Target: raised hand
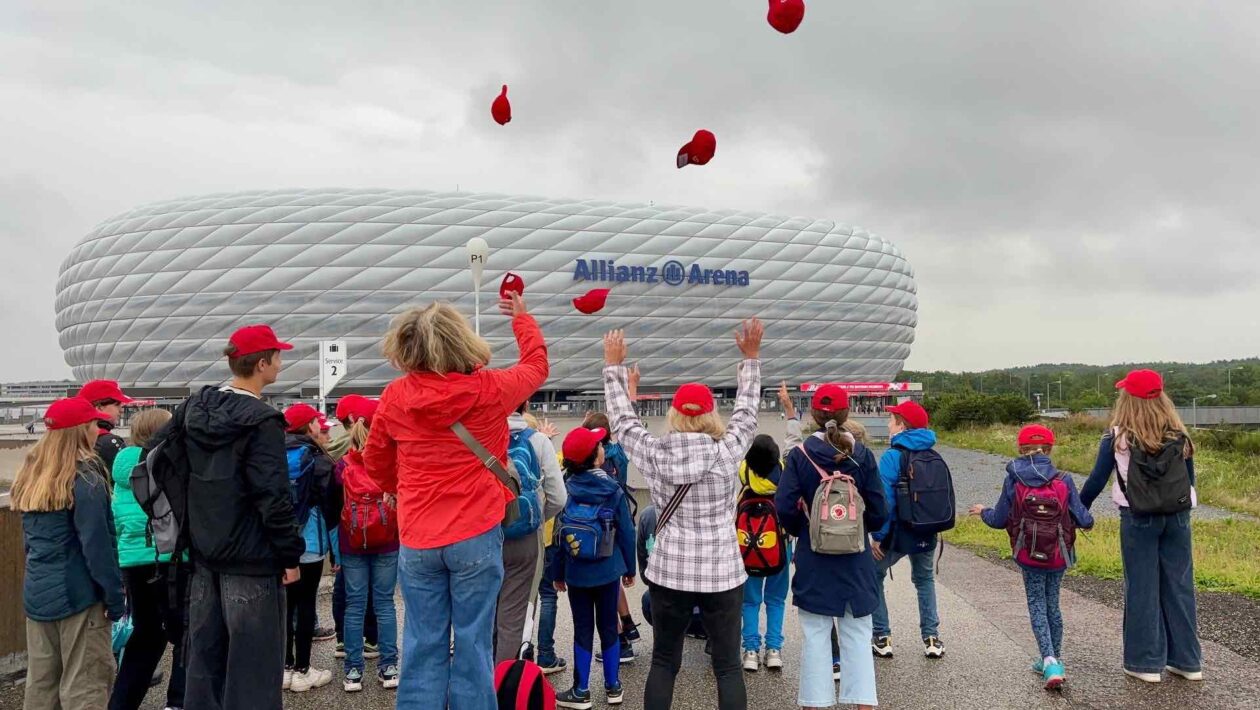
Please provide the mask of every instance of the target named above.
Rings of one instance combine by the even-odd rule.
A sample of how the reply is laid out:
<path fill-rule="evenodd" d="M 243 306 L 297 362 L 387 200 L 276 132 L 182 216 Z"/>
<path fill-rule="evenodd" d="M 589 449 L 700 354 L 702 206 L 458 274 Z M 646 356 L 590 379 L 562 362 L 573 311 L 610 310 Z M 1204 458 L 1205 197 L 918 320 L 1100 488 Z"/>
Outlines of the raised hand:
<path fill-rule="evenodd" d="M 637 395 L 637 391 L 641 376 L 637 362 L 628 369 L 628 393 L 632 402 L 634 401 Z"/>
<path fill-rule="evenodd" d="M 605 335 L 603 340 L 604 346 L 604 357 L 606 365 L 620 365 L 624 363 L 627 353 L 627 346 L 625 342 L 624 333 L 622 330 L 618 329 L 609 332 Z"/>
<path fill-rule="evenodd" d="M 527 308 L 523 297 L 518 292 L 510 292 L 509 298 L 500 298 L 499 303 L 499 309 L 502 314 L 513 317 L 527 313 Z"/>
<path fill-rule="evenodd" d="M 538 431 L 548 438 L 554 437 L 560 433 L 560 428 L 548 419 L 544 418 L 539 423 Z"/>
<path fill-rule="evenodd" d="M 791 398 L 785 380 L 781 385 L 778 391 L 778 399 L 788 419 L 794 419 L 796 414 L 794 404 Z"/>
<path fill-rule="evenodd" d="M 736 332 L 735 336 L 737 345 L 746 359 L 755 359 L 759 357 L 759 351 L 764 332 L 764 325 L 756 318 L 752 318 L 742 322 L 741 326 Z"/>

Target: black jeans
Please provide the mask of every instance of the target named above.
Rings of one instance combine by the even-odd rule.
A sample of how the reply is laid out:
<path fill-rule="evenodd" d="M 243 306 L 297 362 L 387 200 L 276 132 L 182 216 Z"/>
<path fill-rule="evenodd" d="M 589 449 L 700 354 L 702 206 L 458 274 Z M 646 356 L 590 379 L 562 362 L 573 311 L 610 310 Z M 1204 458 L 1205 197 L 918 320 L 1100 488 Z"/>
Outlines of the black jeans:
<path fill-rule="evenodd" d="M 187 567 L 153 564 L 123 569 L 123 579 L 129 602 L 133 632 L 125 648 L 109 704 L 109 710 L 137 710 L 141 705 L 150 686 L 153 675 L 169 644 L 173 647 L 172 666 L 166 693 L 166 706 L 184 707 L 185 675 L 182 643 L 186 609 Z"/>
<path fill-rule="evenodd" d="M 686 632 L 692 620 L 692 610 L 697 606 L 712 647 L 712 662 L 717 684 L 719 710 L 747 710 L 746 690 L 740 658 L 741 648 L 743 585 L 720 593 L 700 593 L 679 591 L 649 583 L 654 631 L 653 660 L 645 688 L 644 707 L 665 710 L 671 707 L 676 676 L 681 667 Z"/>
<path fill-rule="evenodd" d="M 343 571 L 338 570 L 334 578 L 332 608 L 337 643 L 344 643 L 344 620 L 346 608 L 346 594 Z M 378 641 L 378 630 L 372 597 L 369 593 L 367 600 L 364 623 L 364 641 L 369 644 L 376 645 Z"/>
<path fill-rule="evenodd" d="M 188 634 L 187 682 L 185 710 L 282 710 L 285 596 L 279 575 L 257 576 L 217 574 L 200 566 L 195 569 L 191 583 Z"/>
<path fill-rule="evenodd" d="M 316 609 L 318 590 L 324 561 L 300 564 L 300 580 L 286 588 L 287 608 L 285 666 L 303 672 L 309 669 L 312 644 L 316 622 Z"/>

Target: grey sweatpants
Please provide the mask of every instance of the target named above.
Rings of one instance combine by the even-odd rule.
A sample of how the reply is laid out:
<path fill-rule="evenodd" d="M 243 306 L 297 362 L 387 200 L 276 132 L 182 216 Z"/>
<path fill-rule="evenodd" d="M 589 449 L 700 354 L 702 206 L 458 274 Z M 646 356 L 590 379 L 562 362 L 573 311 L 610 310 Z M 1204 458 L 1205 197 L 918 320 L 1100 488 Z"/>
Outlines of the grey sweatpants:
<path fill-rule="evenodd" d="M 495 663 L 515 658 L 523 642 L 524 629 L 529 603 L 538 586 L 537 567 L 541 553 L 539 532 L 519 539 L 505 540 L 503 546 L 504 576 L 498 599 L 496 619 Z"/>
<path fill-rule="evenodd" d="M 261 577 L 217 574 L 199 566 L 195 571 L 191 583 L 189 617 L 189 649 L 186 672 L 186 710 L 281 710 L 285 647 L 285 593 L 279 575 Z"/>

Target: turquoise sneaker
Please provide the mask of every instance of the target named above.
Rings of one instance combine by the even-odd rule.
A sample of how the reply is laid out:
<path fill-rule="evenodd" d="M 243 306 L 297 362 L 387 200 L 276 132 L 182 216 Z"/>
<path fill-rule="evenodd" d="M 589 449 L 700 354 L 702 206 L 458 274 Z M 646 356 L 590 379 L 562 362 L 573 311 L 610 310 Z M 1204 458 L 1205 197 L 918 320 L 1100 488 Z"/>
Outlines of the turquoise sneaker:
<path fill-rule="evenodd" d="M 1042 675 L 1044 672 L 1044 661 L 1041 659 L 1037 659 L 1030 667 L 1030 671 L 1038 675 Z"/>
<path fill-rule="evenodd" d="M 1043 679 L 1046 690 L 1054 690 L 1060 688 L 1065 681 L 1065 670 L 1061 661 L 1056 661 L 1046 666 L 1043 672 Z"/>

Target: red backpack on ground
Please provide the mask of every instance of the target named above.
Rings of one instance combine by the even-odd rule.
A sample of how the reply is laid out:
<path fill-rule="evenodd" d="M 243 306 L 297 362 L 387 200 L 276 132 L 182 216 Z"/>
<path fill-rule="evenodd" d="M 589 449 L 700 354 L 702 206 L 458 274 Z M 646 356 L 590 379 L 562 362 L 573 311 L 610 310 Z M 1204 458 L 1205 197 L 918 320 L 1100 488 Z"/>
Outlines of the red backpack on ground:
<path fill-rule="evenodd" d="M 386 503 L 385 494 L 367 474 L 361 455 L 358 451 L 351 450 L 342 458 L 346 464 L 342 472 L 344 498 L 340 526 L 351 550 L 371 550 L 395 543 L 400 538 L 396 510 Z"/>
<path fill-rule="evenodd" d="M 1075 540 L 1076 526 L 1069 509 L 1069 491 L 1061 473 L 1045 486 L 1034 488 L 1017 481 L 1015 486 L 1014 507 L 1007 526 L 1015 559 L 1019 564 L 1034 568 L 1056 570 L 1067 569 Z"/>
<path fill-rule="evenodd" d="M 495 683 L 498 710 L 555 710 L 556 706 L 555 692 L 539 666 L 530 660 L 520 658 L 499 662 L 495 672 Z"/>
<path fill-rule="evenodd" d="M 750 577 L 768 577 L 776 575 L 785 568 L 788 560 L 786 537 L 779 520 L 773 497 L 754 494 L 749 490 L 741 497 L 737 507 L 736 525 L 739 546 L 746 572 Z"/>

